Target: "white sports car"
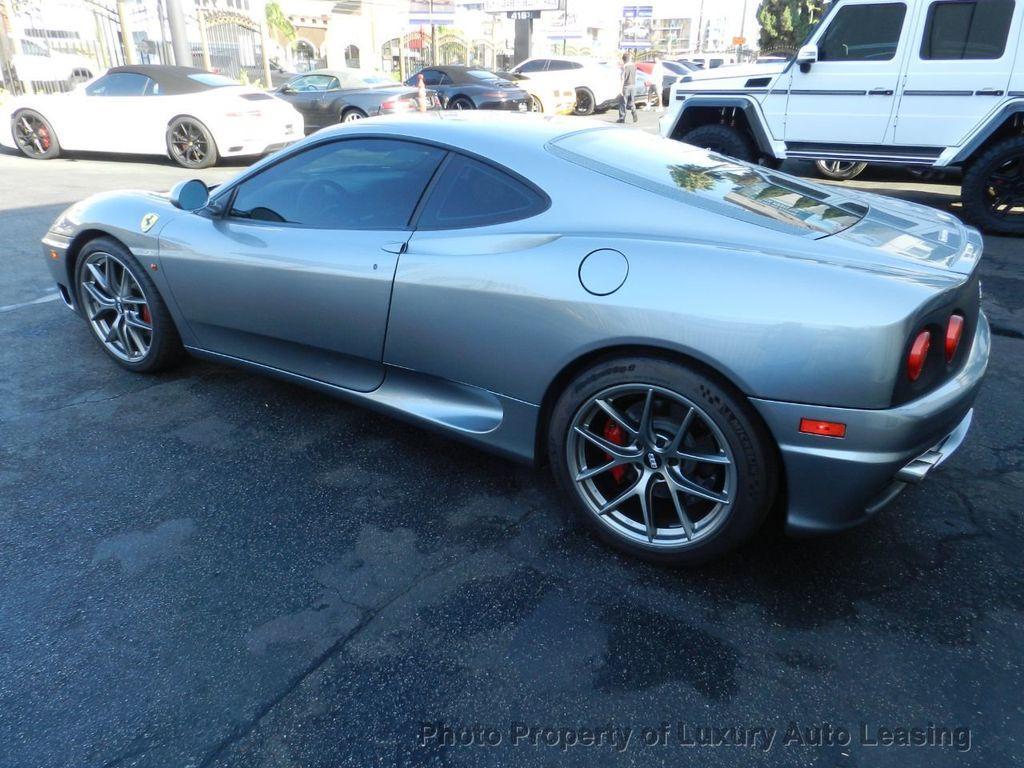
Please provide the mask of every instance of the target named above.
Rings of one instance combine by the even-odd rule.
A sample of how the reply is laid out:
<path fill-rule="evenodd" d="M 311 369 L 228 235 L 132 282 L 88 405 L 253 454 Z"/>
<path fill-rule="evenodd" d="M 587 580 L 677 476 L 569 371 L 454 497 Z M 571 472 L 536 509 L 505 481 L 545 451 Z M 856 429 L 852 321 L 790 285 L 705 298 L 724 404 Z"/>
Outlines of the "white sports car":
<path fill-rule="evenodd" d="M 120 66 L 67 94 L 20 97 L 9 102 L 0 116 L 0 126 L 5 118 L 10 131 L 0 130 L 0 144 L 19 149 L 29 158 L 48 159 L 58 156 L 61 149 L 158 155 L 168 156 L 184 167 L 196 169 L 214 165 L 220 157 L 262 155 L 304 137 L 303 118 L 289 103 L 261 90 L 239 85 L 231 79 L 195 68 L 158 65 Z"/>

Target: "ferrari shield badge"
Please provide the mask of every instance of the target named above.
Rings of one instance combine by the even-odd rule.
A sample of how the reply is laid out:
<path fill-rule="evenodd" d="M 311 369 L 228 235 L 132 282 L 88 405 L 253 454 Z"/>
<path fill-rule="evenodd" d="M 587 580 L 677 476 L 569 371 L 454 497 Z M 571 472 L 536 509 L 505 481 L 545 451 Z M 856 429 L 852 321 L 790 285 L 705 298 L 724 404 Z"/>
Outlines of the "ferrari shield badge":
<path fill-rule="evenodd" d="M 144 233 L 148 232 L 157 222 L 159 218 L 158 214 L 154 213 L 148 213 L 143 216 L 140 225 L 141 231 Z"/>

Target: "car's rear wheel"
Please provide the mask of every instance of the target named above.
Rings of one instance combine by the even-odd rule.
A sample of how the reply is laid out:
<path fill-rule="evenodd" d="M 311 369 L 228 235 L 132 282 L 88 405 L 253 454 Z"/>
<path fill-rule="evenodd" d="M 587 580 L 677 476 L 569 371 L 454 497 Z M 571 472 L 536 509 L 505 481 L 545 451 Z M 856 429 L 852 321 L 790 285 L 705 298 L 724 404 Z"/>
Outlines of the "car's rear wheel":
<path fill-rule="evenodd" d="M 353 108 L 344 112 L 341 118 L 340 122 L 347 123 L 355 122 L 366 118 L 368 116 L 363 111 L 357 108 Z"/>
<path fill-rule="evenodd" d="M 12 121 L 12 133 L 16 144 L 22 153 L 33 159 L 51 159 L 57 157 L 60 153 L 60 147 L 56 134 L 51 125 L 39 112 L 29 109 L 23 109 L 14 114 Z"/>
<path fill-rule="evenodd" d="M 697 127 L 680 136 L 681 140 L 687 143 L 743 161 L 750 162 L 755 158 L 754 145 L 746 134 L 730 126 L 715 124 L 710 124 Z"/>
<path fill-rule="evenodd" d="M 818 174 L 827 179 L 840 180 L 847 180 L 855 178 L 861 174 L 868 165 L 864 162 L 837 160 L 833 159 L 831 160 L 820 160 L 815 162 L 815 167 Z"/>
<path fill-rule="evenodd" d="M 596 109 L 596 101 L 593 92 L 587 88 L 576 88 L 576 101 L 574 110 L 574 114 L 582 116 L 588 116 L 593 114 Z"/>
<path fill-rule="evenodd" d="M 653 561 L 672 564 L 696 564 L 718 556 L 746 541 L 761 526 L 773 501 L 775 490 L 775 461 L 770 438 L 739 394 L 697 369 L 660 358 L 631 357 L 605 360 L 577 375 L 558 399 L 550 418 L 549 458 L 559 483 L 572 499 L 580 516 L 601 538 L 624 552 Z"/>
<path fill-rule="evenodd" d="M 997 143 L 984 152 L 967 168 L 962 180 L 961 196 L 965 213 L 972 223 L 990 234 L 1024 235 L 1024 137 L 1015 137 Z"/>
<path fill-rule="evenodd" d="M 213 135 L 203 123 L 193 117 L 179 117 L 171 122 L 167 131 L 167 143 L 168 151 L 172 159 L 184 168 L 201 169 L 214 165 L 218 159 L 218 150 Z"/>
<path fill-rule="evenodd" d="M 460 96 L 451 100 L 448 105 L 448 109 L 461 110 L 469 110 L 477 108 L 475 105 L 470 99 Z"/>
<path fill-rule="evenodd" d="M 106 353 L 122 366 L 136 372 L 151 373 L 166 369 L 179 360 L 184 351 L 179 335 L 168 310 L 151 279 L 124 246 L 111 238 L 98 238 L 86 244 L 79 255 L 76 265 L 77 296 L 84 315 L 94 335 Z"/>
<path fill-rule="evenodd" d="M 543 103 L 541 99 L 535 95 L 531 95 L 532 111 L 539 113 L 544 113 L 544 107 Z"/>

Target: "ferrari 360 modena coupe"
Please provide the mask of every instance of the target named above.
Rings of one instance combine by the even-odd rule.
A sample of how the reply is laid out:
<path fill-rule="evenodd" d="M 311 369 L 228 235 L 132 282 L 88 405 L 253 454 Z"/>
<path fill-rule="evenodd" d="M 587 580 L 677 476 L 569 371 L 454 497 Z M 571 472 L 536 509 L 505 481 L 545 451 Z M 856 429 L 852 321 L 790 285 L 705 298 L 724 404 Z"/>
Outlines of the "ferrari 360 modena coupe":
<path fill-rule="evenodd" d="M 260 371 L 375 407 L 526 462 L 548 463 L 584 522 L 616 548 L 662 563 L 695 563 L 722 554 L 753 536 L 775 510 L 793 535 L 835 531 L 858 524 L 947 459 L 964 439 L 990 352 L 989 327 L 979 305 L 980 236 L 951 216 L 909 203 L 811 183 L 627 128 L 532 115 L 449 112 L 369 119 L 321 131 L 249 168 L 211 192 L 200 180 L 185 181 L 168 194 L 129 191 L 96 195 L 64 211 L 43 239 L 45 259 L 66 303 L 86 320 L 102 350 L 123 367 L 143 373 L 165 369 L 187 353 Z"/>

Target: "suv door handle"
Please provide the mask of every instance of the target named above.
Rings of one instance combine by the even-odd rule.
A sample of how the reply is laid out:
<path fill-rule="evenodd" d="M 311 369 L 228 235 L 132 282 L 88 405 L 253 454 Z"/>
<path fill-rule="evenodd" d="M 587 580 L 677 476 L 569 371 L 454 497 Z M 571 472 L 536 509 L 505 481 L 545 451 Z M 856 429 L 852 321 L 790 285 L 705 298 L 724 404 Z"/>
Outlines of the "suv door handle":
<path fill-rule="evenodd" d="M 992 88 L 986 88 L 975 91 L 975 95 L 986 96 L 1002 96 L 1004 92 L 1003 90 Z"/>
<path fill-rule="evenodd" d="M 892 89 L 876 88 L 868 91 L 868 95 L 876 95 L 891 96 L 895 93 Z"/>

